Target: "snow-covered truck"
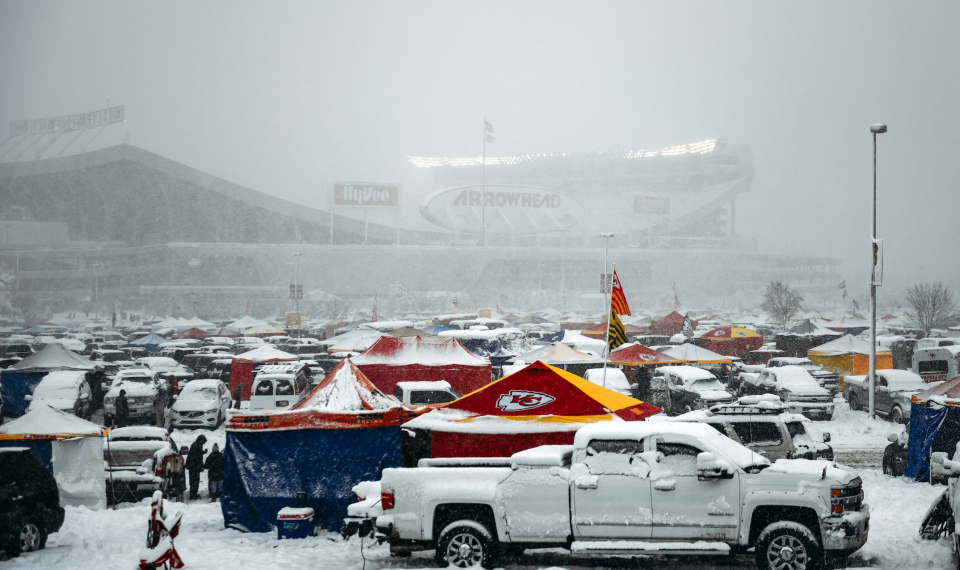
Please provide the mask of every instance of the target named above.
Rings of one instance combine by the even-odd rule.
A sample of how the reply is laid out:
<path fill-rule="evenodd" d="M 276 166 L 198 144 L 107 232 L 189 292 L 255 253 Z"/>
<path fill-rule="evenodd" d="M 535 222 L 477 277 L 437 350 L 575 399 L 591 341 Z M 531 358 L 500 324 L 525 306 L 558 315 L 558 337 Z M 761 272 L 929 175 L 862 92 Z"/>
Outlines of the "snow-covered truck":
<path fill-rule="evenodd" d="M 759 569 L 800 569 L 841 563 L 868 540 L 869 512 L 857 473 L 826 460 L 779 460 L 773 463 L 705 425 L 674 422 L 593 424 L 578 430 L 573 446 L 540 446 L 505 458 L 423 459 L 417 468 L 385 469 L 380 483 L 382 515 L 376 518 L 376 537 L 390 544 L 391 552 L 401 557 L 414 551 L 434 549 L 439 567 L 493 566 L 500 555 L 517 555 L 529 548 L 565 548 L 578 555 L 728 555 L 754 549 Z"/>

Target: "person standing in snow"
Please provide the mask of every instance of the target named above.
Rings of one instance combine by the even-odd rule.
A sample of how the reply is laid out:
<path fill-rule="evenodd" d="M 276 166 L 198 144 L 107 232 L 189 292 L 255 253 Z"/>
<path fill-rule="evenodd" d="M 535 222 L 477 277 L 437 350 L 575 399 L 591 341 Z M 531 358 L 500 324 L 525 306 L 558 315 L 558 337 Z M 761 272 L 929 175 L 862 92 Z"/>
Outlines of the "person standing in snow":
<path fill-rule="evenodd" d="M 218 444 L 214 443 L 211 453 L 210 453 L 204 463 L 204 467 L 208 472 L 208 486 L 211 502 L 216 502 L 219 498 L 222 491 L 223 469 L 223 455 L 219 450 Z"/>
<path fill-rule="evenodd" d="M 240 404 L 242 396 L 242 390 L 245 384 L 243 383 L 238 384 L 233 393 L 233 397 L 234 401 L 233 408 L 239 410 L 240 408 Z"/>
<path fill-rule="evenodd" d="M 129 404 L 127 400 L 125 390 L 121 389 L 115 403 L 115 409 L 116 423 L 117 427 L 125 427 L 129 421 Z"/>
<path fill-rule="evenodd" d="M 157 427 L 165 427 L 165 413 L 167 406 L 167 399 L 168 401 L 167 391 L 162 383 L 159 385 L 157 397 L 154 402 L 154 408 L 156 423 Z"/>
<path fill-rule="evenodd" d="M 204 452 L 203 445 L 206 441 L 205 435 L 199 435 L 190 447 L 188 453 L 185 466 L 189 473 L 190 500 L 195 500 L 199 499 L 199 485 L 200 475 L 204 465 Z"/>

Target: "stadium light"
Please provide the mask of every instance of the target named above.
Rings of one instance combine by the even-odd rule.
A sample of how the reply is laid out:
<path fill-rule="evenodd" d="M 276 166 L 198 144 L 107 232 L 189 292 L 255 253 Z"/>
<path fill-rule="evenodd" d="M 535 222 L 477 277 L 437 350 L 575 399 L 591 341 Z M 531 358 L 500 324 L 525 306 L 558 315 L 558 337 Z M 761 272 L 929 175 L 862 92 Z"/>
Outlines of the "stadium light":
<path fill-rule="evenodd" d="M 871 318 L 870 322 L 871 338 L 869 369 L 869 413 L 872 418 L 876 419 L 875 399 L 876 377 L 876 347 L 877 343 L 876 318 L 876 271 L 877 225 L 876 221 L 877 199 L 876 183 L 877 177 L 877 134 L 887 133 L 887 126 L 883 124 L 875 124 L 870 127 L 873 138 L 874 156 L 873 167 L 873 208 L 871 250 L 871 278 L 870 282 L 871 300 Z"/>

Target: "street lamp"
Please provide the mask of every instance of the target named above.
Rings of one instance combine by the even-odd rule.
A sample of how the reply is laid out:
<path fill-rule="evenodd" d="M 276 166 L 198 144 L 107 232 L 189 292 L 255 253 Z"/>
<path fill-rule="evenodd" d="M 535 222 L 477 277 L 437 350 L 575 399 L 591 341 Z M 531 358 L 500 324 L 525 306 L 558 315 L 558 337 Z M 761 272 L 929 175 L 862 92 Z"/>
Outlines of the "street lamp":
<path fill-rule="evenodd" d="M 869 369 L 869 413 L 872 418 L 876 418 L 875 401 L 876 377 L 876 346 L 877 342 L 876 319 L 876 259 L 878 248 L 877 241 L 877 225 L 876 220 L 877 198 L 876 184 L 877 174 L 877 134 L 887 133 L 887 126 L 883 124 L 875 124 L 870 127 L 873 138 L 874 157 L 873 164 L 873 201 L 872 224 L 871 251 L 872 258 L 870 287 L 871 295 L 871 318 L 870 322 L 871 338 Z"/>
<path fill-rule="evenodd" d="M 604 358 L 604 365 L 601 385 L 605 388 L 606 373 L 607 367 L 607 361 L 609 350 L 609 333 L 611 322 L 610 301 L 608 297 L 610 291 L 612 287 L 612 275 L 608 285 L 606 272 L 607 264 L 607 256 L 609 239 L 614 237 L 614 233 L 601 233 L 600 236 L 605 239 L 604 261 L 604 266 L 602 276 L 602 281 L 604 285 L 604 290 L 605 308 L 607 320 L 607 324 L 605 336 L 605 345 L 603 350 Z"/>
<path fill-rule="evenodd" d="M 605 239 L 605 244 L 604 263 L 602 277 L 602 281 L 604 285 L 604 291 L 606 304 L 609 305 L 609 300 L 607 299 L 607 295 L 609 290 L 609 286 L 606 275 L 608 246 L 609 238 L 614 237 L 614 233 L 601 233 L 600 236 Z"/>
<path fill-rule="evenodd" d="M 295 258 L 295 273 L 294 288 L 295 310 L 297 315 L 298 331 L 297 338 L 301 338 L 301 317 L 299 311 L 299 300 L 300 294 L 298 284 L 298 279 L 299 259 L 302 253 L 296 252 L 292 254 Z"/>

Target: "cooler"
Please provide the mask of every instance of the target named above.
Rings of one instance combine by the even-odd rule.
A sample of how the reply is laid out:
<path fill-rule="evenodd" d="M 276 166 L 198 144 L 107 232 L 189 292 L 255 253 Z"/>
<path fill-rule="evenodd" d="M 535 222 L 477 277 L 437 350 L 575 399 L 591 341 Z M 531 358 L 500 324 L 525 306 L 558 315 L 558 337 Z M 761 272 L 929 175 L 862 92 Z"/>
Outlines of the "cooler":
<path fill-rule="evenodd" d="M 314 535 L 314 509 L 309 507 L 285 507 L 278 512 L 277 517 L 278 539 L 296 539 L 309 537 Z"/>

